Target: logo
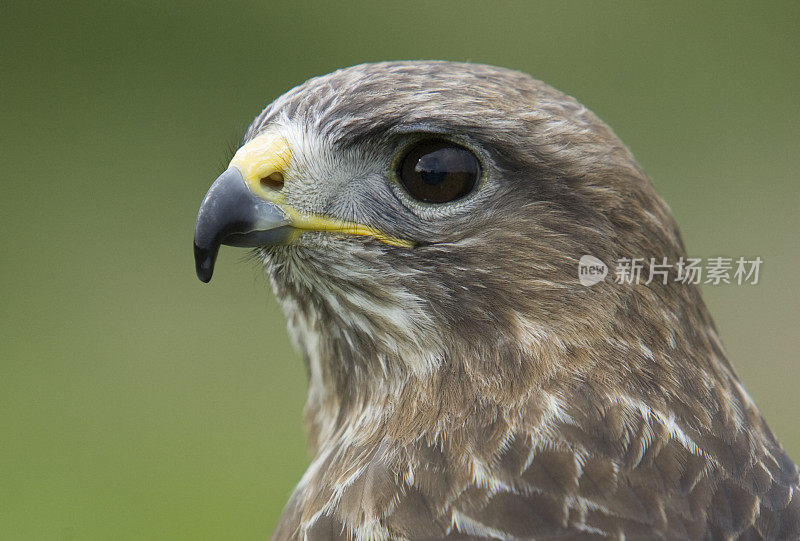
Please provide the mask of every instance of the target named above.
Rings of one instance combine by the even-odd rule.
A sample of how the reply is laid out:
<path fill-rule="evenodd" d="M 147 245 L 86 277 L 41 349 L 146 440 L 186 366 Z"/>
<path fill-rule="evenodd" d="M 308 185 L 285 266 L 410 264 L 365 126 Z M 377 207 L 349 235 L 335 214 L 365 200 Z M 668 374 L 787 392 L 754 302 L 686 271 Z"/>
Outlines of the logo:
<path fill-rule="evenodd" d="M 584 255 L 579 259 L 578 270 L 578 277 L 581 284 L 585 286 L 592 286 L 604 280 L 608 273 L 608 268 L 602 261 L 595 257 L 590 255 Z"/>

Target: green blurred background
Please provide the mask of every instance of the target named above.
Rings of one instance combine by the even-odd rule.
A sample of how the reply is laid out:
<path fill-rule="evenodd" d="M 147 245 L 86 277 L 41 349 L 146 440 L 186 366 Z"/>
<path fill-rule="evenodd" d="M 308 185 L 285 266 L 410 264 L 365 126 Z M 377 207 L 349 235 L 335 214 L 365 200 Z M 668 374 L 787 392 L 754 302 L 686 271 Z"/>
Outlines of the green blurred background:
<path fill-rule="evenodd" d="M 363 61 L 434 58 L 492 63 L 524 70 L 571 94 L 602 116 L 631 148 L 673 208 L 692 256 L 760 256 L 765 261 L 758 286 L 706 286 L 704 293 L 739 373 L 789 452 L 800 460 L 800 431 L 797 426 L 800 335 L 798 175 L 800 164 L 800 10 L 797 3 L 613 3 L 546 3 L 424 2 L 340 4 L 131 2 L 53 3 L 4 2 L 0 10 L 0 70 L 2 263 L 0 281 L 0 536 L 4 539 L 264 539 L 273 528 L 282 507 L 307 464 L 301 415 L 305 394 L 305 372 L 285 333 L 285 323 L 264 277 L 234 249 L 223 249 L 213 283 L 205 286 L 195 279 L 190 242 L 198 205 L 245 126 L 272 99 L 309 77 Z"/>

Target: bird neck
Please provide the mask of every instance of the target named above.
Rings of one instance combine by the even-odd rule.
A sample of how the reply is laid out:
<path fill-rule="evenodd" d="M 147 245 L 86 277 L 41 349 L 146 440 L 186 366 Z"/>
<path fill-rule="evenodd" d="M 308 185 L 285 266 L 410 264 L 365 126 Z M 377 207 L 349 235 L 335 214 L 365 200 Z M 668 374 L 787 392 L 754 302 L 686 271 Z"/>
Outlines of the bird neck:
<path fill-rule="evenodd" d="M 373 444 L 387 439 L 398 442 L 433 440 L 457 427 L 470 426 L 475 411 L 491 412 L 482 419 L 489 423 L 494 412 L 529 409 L 531 401 L 546 401 L 588 393 L 607 403 L 652 404 L 661 411 L 675 413 L 686 425 L 701 426 L 712 421 L 705 412 L 733 408 L 725 416 L 735 418 L 735 410 L 748 400 L 727 361 L 717 334 L 698 293 L 692 289 L 680 292 L 686 297 L 658 311 L 649 308 L 659 293 L 635 288 L 613 306 L 602 303 L 587 308 L 580 317 L 544 324 L 521 317 L 501 328 L 476 333 L 479 339 L 454 333 L 444 339 L 433 327 L 418 324 L 425 319 L 408 307 L 402 321 L 417 321 L 414 326 L 401 327 L 399 316 L 387 317 L 387 309 L 371 307 L 366 317 L 336 311 L 354 309 L 339 299 L 300 294 L 275 287 L 289 321 L 290 334 L 302 353 L 308 370 L 309 390 L 306 411 L 310 447 L 316 455 L 324 448 Z M 621 317 L 630 323 L 626 327 L 617 324 Z M 580 409 L 568 414 L 579 418 Z"/>

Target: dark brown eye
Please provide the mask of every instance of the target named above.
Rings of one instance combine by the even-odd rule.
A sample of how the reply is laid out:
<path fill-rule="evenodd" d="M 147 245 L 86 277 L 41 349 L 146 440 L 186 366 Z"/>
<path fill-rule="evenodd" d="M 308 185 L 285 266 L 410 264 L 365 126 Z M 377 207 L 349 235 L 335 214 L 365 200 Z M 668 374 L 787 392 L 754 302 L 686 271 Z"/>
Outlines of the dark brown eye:
<path fill-rule="evenodd" d="M 463 197 L 470 193 L 480 178 L 481 172 L 480 164 L 474 154 L 467 149 L 448 141 L 435 140 L 420 143 L 414 146 L 401 161 L 398 174 L 401 183 L 413 198 L 426 203 L 446 203 Z"/>

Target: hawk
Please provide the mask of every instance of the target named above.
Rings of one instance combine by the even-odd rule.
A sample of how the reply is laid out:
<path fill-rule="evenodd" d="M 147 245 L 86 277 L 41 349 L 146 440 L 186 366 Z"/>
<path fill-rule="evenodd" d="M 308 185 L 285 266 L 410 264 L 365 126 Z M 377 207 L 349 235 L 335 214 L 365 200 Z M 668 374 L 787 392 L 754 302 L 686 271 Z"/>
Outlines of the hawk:
<path fill-rule="evenodd" d="M 303 355 L 308 374 L 307 427 L 312 460 L 284 510 L 273 539 L 800 539 L 798 469 L 779 444 L 731 366 L 698 288 L 672 277 L 647 282 L 604 280 L 590 286 L 578 281 L 578 261 L 585 253 L 606 264 L 625 258 L 676 262 L 686 253 L 670 211 L 628 149 L 602 121 L 574 99 L 523 73 L 484 65 L 432 61 L 363 64 L 312 79 L 282 95 L 254 119 L 227 170 L 212 185 L 199 210 L 194 245 L 198 277 L 210 281 L 219 244 L 254 247 L 288 319 L 288 332 Z"/>

